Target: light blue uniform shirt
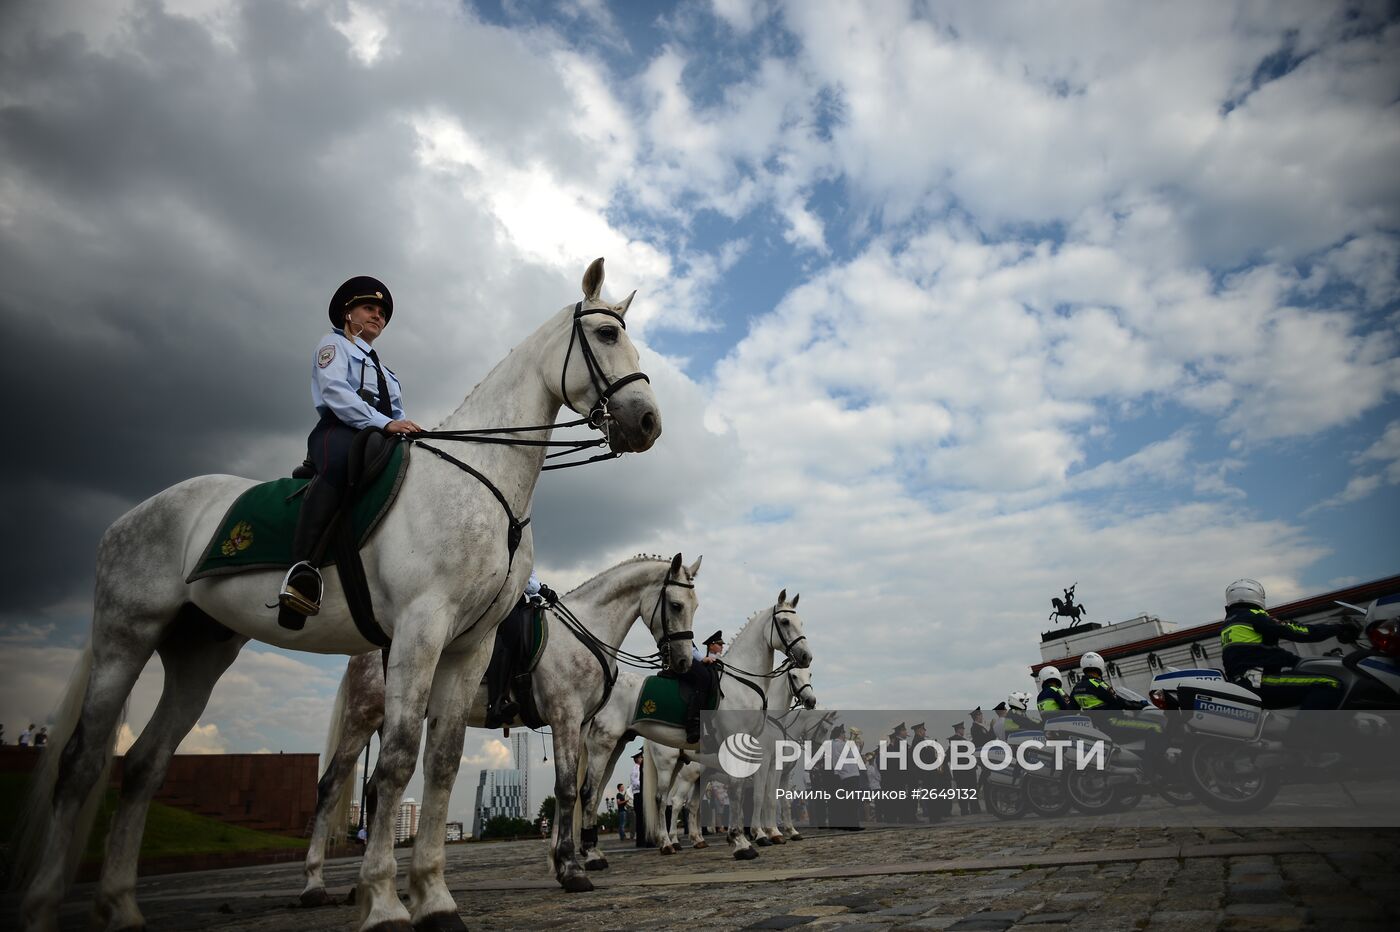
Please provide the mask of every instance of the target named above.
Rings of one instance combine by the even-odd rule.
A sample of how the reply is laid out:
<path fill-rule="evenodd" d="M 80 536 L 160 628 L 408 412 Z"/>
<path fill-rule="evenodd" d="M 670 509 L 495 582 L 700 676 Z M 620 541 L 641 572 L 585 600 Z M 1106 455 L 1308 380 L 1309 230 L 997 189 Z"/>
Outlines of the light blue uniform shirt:
<path fill-rule="evenodd" d="M 385 416 L 374 407 L 378 397 L 378 377 L 375 363 L 369 356 L 370 346 L 359 339 L 352 340 L 337 328 L 325 336 L 317 347 L 313 361 L 313 403 L 319 414 L 331 414 L 352 429 L 359 430 L 369 427 L 384 428 L 390 421 L 404 418 L 399 380 L 389 367 L 384 366 L 392 418 Z M 358 393 L 363 389 L 371 400 L 367 401 Z"/>

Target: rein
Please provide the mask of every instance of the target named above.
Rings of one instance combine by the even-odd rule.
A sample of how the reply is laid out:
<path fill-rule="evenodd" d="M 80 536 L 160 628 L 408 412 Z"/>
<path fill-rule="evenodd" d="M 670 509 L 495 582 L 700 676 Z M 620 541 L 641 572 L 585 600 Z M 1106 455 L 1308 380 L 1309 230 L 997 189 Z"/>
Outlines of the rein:
<path fill-rule="evenodd" d="M 609 444 L 612 417 L 608 411 L 608 401 L 617 390 L 637 380 L 651 381 L 648 376 L 638 370 L 613 382 L 608 379 L 597 360 L 581 323 L 583 317 L 593 314 L 605 314 L 614 318 L 625 330 L 625 322 L 621 315 L 609 308 L 584 309 L 582 300 L 575 305 L 569 347 L 564 360 L 560 378 L 561 394 L 567 407 L 577 411 L 568 397 L 565 383 L 574 342 L 579 343 L 591 383 L 598 397 L 586 416 L 558 424 L 442 431 L 420 431 L 405 435 L 405 440 L 426 450 L 475 478 L 490 491 L 504 510 L 508 520 L 508 564 L 501 587 L 483 612 L 463 633 L 472 629 L 496 604 L 509 580 L 515 554 L 530 518 L 518 519 L 503 493 L 487 476 L 465 462 L 423 441 L 428 439 L 472 443 L 553 448 L 565 448 L 559 452 L 545 455 L 547 459 Z M 600 439 L 572 441 L 537 440 L 498 436 L 502 434 L 546 431 L 585 424 L 604 433 Z M 611 451 L 581 460 L 542 466 L 541 471 L 565 468 L 618 458 L 623 453 Z"/>
<path fill-rule="evenodd" d="M 583 308 L 583 302 L 578 302 L 575 307 L 570 339 L 560 376 L 560 394 L 566 406 L 577 411 L 567 392 L 566 381 L 569 362 L 575 343 L 579 345 L 589 378 L 597 398 L 587 415 L 570 421 L 544 425 L 438 431 L 422 431 L 407 435 L 410 440 L 443 456 L 440 451 L 421 442 L 434 439 L 459 442 L 551 448 L 563 448 L 558 452 L 545 455 L 549 459 L 607 445 L 610 441 L 610 425 L 612 418 L 608 410 L 608 402 L 617 391 L 635 381 L 651 381 L 641 370 L 611 381 L 603 371 L 581 324 L 584 317 L 594 314 L 604 314 L 614 318 L 625 329 L 624 317 L 609 308 Z M 594 440 L 540 440 L 500 436 L 504 434 L 539 432 L 585 425 L 602 432 L 604 436 Z M 622 453 L 609 451 L 586 459 L 543 466 L 542 471 L 567 468 L 620 457 Z M 484 478 L 473 471 L 484 483 Z"/>
<path fill-rule="evenodd" d="M 795 610 L 790 608 L 783 608 L 775 605 L 770 616 L 770 626 L 773 632 L 777 634 L 785 660 L 772 671 L 766 674 L 760 674 L 747 671 L 727 663 L 725 669 L 731 669 L 746 676 L 758 679 L 771 679 L 789 672 L 794 666 L 791 656 L 791 648 L 807 638 L 804 634 L 790 641 L 785 638 L 777 624 L 777 615 L 782 614 L 796 614 Z"/>

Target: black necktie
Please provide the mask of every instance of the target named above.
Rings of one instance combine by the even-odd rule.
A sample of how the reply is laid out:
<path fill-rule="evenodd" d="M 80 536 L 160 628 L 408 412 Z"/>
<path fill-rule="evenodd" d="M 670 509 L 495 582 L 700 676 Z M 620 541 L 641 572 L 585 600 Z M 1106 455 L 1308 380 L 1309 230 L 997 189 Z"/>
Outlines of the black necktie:
<path fill-rule="evenodd" d="M 370 349 L 367 356 L 375 363 L 378 383 L 377 388 L 377 400 L 375 408 L 386 417 L 393 418 L 388 386 L 384 370 L 375 351 Z"/>

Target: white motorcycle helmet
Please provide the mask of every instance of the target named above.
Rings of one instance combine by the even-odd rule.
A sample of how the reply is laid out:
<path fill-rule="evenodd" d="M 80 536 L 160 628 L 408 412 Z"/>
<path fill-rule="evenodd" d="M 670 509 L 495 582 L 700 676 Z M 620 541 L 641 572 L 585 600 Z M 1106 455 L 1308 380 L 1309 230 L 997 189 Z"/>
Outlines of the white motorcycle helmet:
<path fill-rule="evenodd" d="M 1107 671 L 1106 663 L 1101 655 L 1094 651 L 1084 652 L 1080 659 L 1080 669 L 1087 673 L 1090 669 L 1098 670 L 1101 675 L 1106 675 Z"/>
<path fill-rule="evenodd" d="M 1017 691 L 1011 693 L 1007 698 L 1007 704 L 1009 708 L 1023 712 L 1027 710 L 1032 698 L 1029 693 L 1022 691 Z"/>
<path fill-rule="evenodd" d="M 1235 581 L 1227 587 L 1225 601 L 1226 607 L 1240 603 L 1252 605 L 1260 609 L 1265 609 L 1265 591 L 1262 585 L 1254 579 L 1243 578 Z"/>
<path fill-rule="evenodd" d="M 1063 684 L 1063 677 L 1060 671 L 1056 666 L 1049 666 L 1042 667 L 1037 676 L 1037 684 L 1043 689 L 1050 680 L 1055 680 Z"/>

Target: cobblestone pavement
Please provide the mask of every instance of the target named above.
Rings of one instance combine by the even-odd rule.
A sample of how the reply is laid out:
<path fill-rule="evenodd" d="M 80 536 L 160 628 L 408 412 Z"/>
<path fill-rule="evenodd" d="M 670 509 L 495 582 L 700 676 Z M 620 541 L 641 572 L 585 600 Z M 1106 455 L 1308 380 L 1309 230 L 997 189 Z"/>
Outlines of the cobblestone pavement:
<path fill-rule="evenodd" d="M 448 848 L 447 878 L 469 928 L 649 929 L 671 924 L 688 929 L 742 929 L 914 930 L 1080 929 L 1167 932 L 1203 929 L 1394 929 L 1400 922 L 1400 899 L 1393 890 L 1400 867 L 1400 829 L 1088 828 L 1073 820 L 997 823 L 984 816 L 928 827 L 819 833 L 787 846 L 766 848 L 755 862 L 735 862 L 723 845 L 667 857 L 612 840 L 605 844 L 612 868 L 591 875 L 600 888 L 587 894 L 564 894 L 546 872 L 544 842 L 453 845 Z M 357 926 L 356 908 L 347 904 L 305 910 L 295 905 L 302 883 L 299 864 L 150 877 L 140 883 L 140 900 L 152 929 L 349 931 Z M 359 860 L 346 858 L 327 865 L 328 888 L 339 899 L 352 889 Z M 64 929 L 84 929 L 93 887 L 77 887 L 63 913 Z M 407 851 L 400 858 L 400 889 L 406 889 Z"/>

